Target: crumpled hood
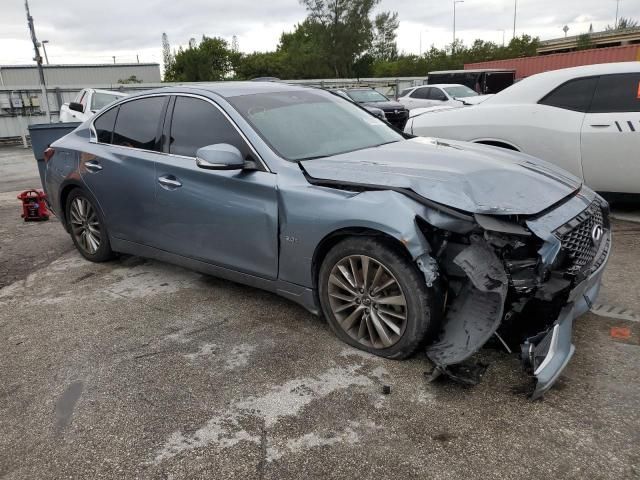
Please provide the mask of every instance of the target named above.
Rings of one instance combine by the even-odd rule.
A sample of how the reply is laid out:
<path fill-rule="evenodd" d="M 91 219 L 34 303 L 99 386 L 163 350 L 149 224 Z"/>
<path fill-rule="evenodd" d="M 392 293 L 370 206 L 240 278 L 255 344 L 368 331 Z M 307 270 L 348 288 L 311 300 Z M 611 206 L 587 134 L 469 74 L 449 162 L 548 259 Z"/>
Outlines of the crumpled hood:
<path fill-rule="evenodd" d="M 429 138 L 416 138 L 339 155 L 299 162 L 309 176 L 316 179 L 383 187 L 391 187 L 409 189 L 428 200 L 471 213 L 533 215 L 553 205 L 580 188 L 582 182 L 568 173 L 548 163 L 527 155 L 504 149 L 469 143 Z"/>

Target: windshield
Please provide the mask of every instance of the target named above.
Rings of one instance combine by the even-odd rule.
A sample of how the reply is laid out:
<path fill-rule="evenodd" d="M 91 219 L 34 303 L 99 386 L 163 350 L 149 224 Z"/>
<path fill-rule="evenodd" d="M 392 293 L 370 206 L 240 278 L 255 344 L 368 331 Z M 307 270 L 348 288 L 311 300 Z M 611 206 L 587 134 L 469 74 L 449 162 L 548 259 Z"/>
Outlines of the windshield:
<path fill-rule="evenodd" d="M 377 91 L 370 89 L 372 90 L 355 90 L 347 91 L 347 95 L 352 99 L 357 102 L 361 103 L 370 102 L 385 102 L 389 99 Z"/>
<path fill-rule="evenodd" d="M 254 94 L 227 98 L 235 108 L 279 155 L 287 160 L 294 161 L 330 156 L 403 140 L 403 136 L 387 124 L 348 101 L 323 91 L 290 91 L 284 92 Z"/>
<path fill-rule="evenodd" d="M 95 92 L 92 99 L 91 108 L 92 111 L 96 111 L 100 110 L 109 104 L 124 97 L 126 95 L 120 95 L 113 93 L 114 94 L 109 93 Z"/>
<path fill-rule="evenodd" d="M 445 87 L 444 89 L 451 97 L 456 98 L 463 98 L 467 97 L 478 96 L 478 93 L 466 86 L 460 85 L 461 86 L 449 87 Z"/>

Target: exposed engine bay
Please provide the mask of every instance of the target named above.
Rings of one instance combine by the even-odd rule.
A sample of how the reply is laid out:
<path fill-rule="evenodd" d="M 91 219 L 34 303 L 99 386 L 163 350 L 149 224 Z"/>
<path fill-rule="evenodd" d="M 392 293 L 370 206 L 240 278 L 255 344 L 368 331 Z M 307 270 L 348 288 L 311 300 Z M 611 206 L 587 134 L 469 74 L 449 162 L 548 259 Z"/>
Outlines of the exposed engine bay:
<path fill-rule="evenodd" d="M 490 222 L 487 217 L 476 215 L 479 227 L 465 236 L 432 228 L 426 233 L 433 243 L 441 281 L 445 286 L 447 297 L 441 331 L 436 341 L 427 347 L 427 356 L 436 365 L 431 380 L 442 374 L 465 384 L 476 384 L 483 370 L 464 363 L 495 334 L 508 351 L 520 351 L 523 365 L 537 380 L 531 392 L 532 399 L 540 397 L 557 378 L 559 371 L 554 371 L 552 378 L 537 378 L 557 355 L 563 356 L 560 366 L 564 367 L 573 353 L 573 345 L 569 345 L 560 353 L 561 327 L 568 331 L 569 344 L 572 319 L 590 308 L 589 287 L 598 286 L 593 279 L 602 269 L 610 249 L 608 206 L 597 199 L 568 222 L 548 233 L 546 242 L 532 232 L 544 230 L 534 222 L 529 227 L 527 222 L 510 221 Z"/>

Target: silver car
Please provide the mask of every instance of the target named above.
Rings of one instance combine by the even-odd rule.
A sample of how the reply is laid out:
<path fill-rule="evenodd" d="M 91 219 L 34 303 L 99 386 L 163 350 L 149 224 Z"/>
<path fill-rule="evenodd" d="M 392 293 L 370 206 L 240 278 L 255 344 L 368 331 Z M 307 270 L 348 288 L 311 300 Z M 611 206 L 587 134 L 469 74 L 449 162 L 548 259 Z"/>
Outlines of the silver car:
<path fill-rule="evenodd" d="M 206 86 L 165 88 L 122 99 L 53 144 L 46 154 L 45 187 L 52 205 L 83 257 L 95 262 L 107 261 L 117 252 L 154 258 L 274 292 L 324 316 L 338 337 L 352 346 L 387 358 L 402 359 L 423 348 L 434 365 L 432 379 L 442 374 L 464 383 L 475 383 L 479 375 L 471 357 L 492 338 L 522 353 L 522 362 L 535 379 L 532 397 L 539 397 L 552 385 L 573 354 L 572 323 L 596 297 L 611 245 L 607 203 L 570 174 L 529 156 L 486 146 L 413 137 L 403 134 L 352 103 L 322 90 L 268 82 L 225 83 Z"/>

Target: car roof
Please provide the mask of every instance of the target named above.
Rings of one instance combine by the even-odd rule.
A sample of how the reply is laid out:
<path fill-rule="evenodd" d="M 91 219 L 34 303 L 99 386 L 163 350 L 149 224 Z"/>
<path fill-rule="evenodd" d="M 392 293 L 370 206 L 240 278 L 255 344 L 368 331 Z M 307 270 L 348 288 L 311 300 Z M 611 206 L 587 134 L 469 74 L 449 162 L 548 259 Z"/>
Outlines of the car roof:
<path fill-rule="evenodd" d="M 577 78 L 612 74 L 629 73 L 640 73 L 640 62 L 626 62 L 599 64 L 591 65 L 548 71 L 527 77 L 495 95 L 481 104 L 486 106 L 498 104 L 529 103 L 535 103 L 555 88 L 568 81 Z"/>
<path fill-rule="evenodd" d="M 101 93 L 109 95 L 128 96 L 129 94 L 125 92 L 113 90 L 99 89 L 90 89 L 97 93 Z"/>
<path fill-rule="evenodd" d="M 299 86 L 280 82 L 262 81 L 222 81 L 220 82 L 203 83 L 195 85 L 179 85 L 156 90 L 157 93 L 164 92 L 201 92 L 208 92 L 213 93 L 225 98 L 229 98 L 238 96 L 265 93 L 269 93 L 293 91 L 308 91 L 310 87 Z"/>
<path fill-rule="evenodd" d="M 501 72 L 508 73 L 512 73 L 516 71 L 515 69 L 494 69 L 489 68 L 485 69 L 474 69 L 454 70 L 436 71 L 432 71 L 428 73 L 429 75 L 440 74 L 468 73 L 483 73 L 481 72 L 496 73 Z"/>
<path fill-rule="evenodd" d="M 422 85 L 414 87 L 414 88 L 431 87 L 447 88 L 452 87 L 454 87 L 465 86 L 461 84 L 448 84 L 442 83 L 444 84 L 430 84 Z"/>

